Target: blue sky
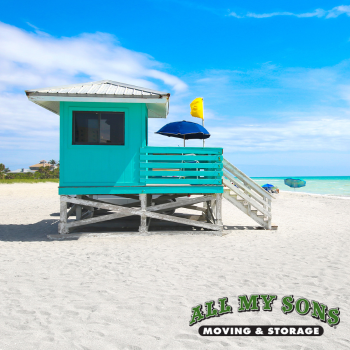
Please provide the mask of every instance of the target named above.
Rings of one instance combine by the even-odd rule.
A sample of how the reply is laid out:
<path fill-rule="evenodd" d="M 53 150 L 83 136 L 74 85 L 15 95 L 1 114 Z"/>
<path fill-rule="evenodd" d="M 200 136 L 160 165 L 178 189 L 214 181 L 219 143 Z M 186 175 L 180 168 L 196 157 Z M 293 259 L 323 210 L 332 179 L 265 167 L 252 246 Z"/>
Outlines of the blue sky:
<path fill-rule="evenodd" d="M 189 103 L 196 97 L 203 96 L 205 103 L 205 124 L 212 135 L 206 145 L 224 147 L 224 156 L 251 176 L 344 176 L 350 173 L 350 2 L 322 1 L 269 2 L 253 1 L 169 1 L 148 0 L 128 2 L 96 2 L 68 1 L 52 2 L 36 1 L 35 4 L 21 1 L 3 3 L 0 18 L 0 161 L 12 169 L 29 166 L 43 159 L 58 159 L 58 117 L 28 101 L 22 90 L 77 82 L 110 79 L 171 92 L 170 114 L 168 120 L 150 120 L 150 145 L 166 144 L 177 146 L 180 141 L 156 135 L 152 133 L 167 122 L 186 119 L 200 122 L 189 115 Z M 189 141 L 187 145 L 200 146 L 200 141 Z"/>

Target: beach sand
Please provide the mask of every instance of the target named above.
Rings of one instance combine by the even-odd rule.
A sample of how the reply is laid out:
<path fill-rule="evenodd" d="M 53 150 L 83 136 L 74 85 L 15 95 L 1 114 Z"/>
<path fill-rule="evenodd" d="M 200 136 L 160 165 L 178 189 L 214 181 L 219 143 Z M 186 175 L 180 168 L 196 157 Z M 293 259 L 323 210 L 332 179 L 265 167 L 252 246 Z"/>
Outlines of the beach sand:
<path fill-rule="evenodd" d="M 201 234 L 191 235 L 157 235 L 141 236 L 137 234 L 102 238 L 91 237 L 68 241 L 49 241 L 45 235 L 57 233 L 59 199 L 56 183 L 0 185 L 0 349 L 104 349 L 346 349 L 350 348 L 350 319 L 348 306 L 350 285 L 350 199 L 282 192 L 273 203 L 273 222 L 279 226 L 277 231 L 243 229 L 257 224 L 225 200 L 223 218 L 224 224 L 235 227 L 222 237 Z M 197 333 L 200 325 L 321 325 L 324 329 L 324 336 L 316 337 L 202 337 Z M 284 316 L 281 310 L 281 297 L 292 294 L 295 300 L 302 297 L 325 304 L 330 308 L 340 307 L 340 325 L 331 327 L 308 315 L 302 316 L 294 312 Z M 192 306 L 227 296 L 228 302 L 233 308 L 233 313 L 210 319 L 189 327 Z M 238 295 L 274 294 L 279 297 L 274 303 L 272 312 L 263 311 L 238 313 Z"/>

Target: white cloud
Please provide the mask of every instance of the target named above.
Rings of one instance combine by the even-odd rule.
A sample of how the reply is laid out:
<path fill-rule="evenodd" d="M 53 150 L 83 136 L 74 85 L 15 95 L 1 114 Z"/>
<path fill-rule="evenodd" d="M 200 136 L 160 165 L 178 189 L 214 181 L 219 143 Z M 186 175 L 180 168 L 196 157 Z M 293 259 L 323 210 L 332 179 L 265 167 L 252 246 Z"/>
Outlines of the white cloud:
<path fill-rule="evenodd" d="M 241 16 L 236 13 L 236 12 L 232 12 L 228 15 L 236 18 L 244 18 L 244 16 Z"/>
<path fill-rule="evenodd" d="M 240 154 L 270 152 L 274 154 L 286 152 L 299 152 L 303 154 L 307 152 L 345 152 L 350 153 L 350 79 L 349 72 L 350 62 L 346 60 L 334 66 L 312 69 L 300 67 L 284 68 L 269 63 L 263 64 L 260 68 L 240 71 L 212 70 L 203 73 L 197 76 L 193 76 L 191 80 L 195 82 L 192 87 L 199 95 L 203 96 L 206 106 L 212 110 L 211 117 L 205 124 L 212 136 L 206 141 L 206 145 L 216 147 L 224 147 L 225 153 Z"/>
<path fill-rule="evenodd" d="M 205 141 L 208 147 L 223 147 L 226 153 L 248 153 L 275 152 L 279 153 L 298 152 L 350 152 L 350 113 L 345 112 L 342 116 L 334 118 L 334 115 L 319 115 L 313 116 L 308 113 L 295 113 L 280 113 L 280 119 L 286 118 L 284 121 L 262 121 L 258 119 L 252 120 L 249 123 L 226 119 L 222 120 L 212 119 L 210 121 L 206 120 L 206 126 L 212 136 Z M 168 146 L 182 146 L 184 142 L 180 139 L 167 137 L 153 134 L 165 123 L 150 121 L 150 144 L 153 146 L 163 146 L 165 141 Z M 197 147 L 202 145 L 202 140 L 190 140 L 185 143 L 190 147 Z M 195 121 L 192 117 L 191 121 Z"/>
<path fill-rule="evenodd" d="M 98 80 L 109 79 L 146 87 L 158 88 L 158 83 L 178 92 L 186 90 L 187 86 L 182 80 L 175 76 L 164 72 L 164 66 L 146 54 L 129 50 L 121 46 L 114 36 L 105 33 L 85 34 L 70 38 L 56 38 L 37 30 L 35 33 L 25 31 L 16 27 L 0 22 L 0 47 L 4 48 L 0 52 L 0 90 L 8 90 L 12 88 L 36 88 L 71 83 L 82 80 L 82 76 L 87 80 Z"/>
<path fill-rule="evenodd" d="M 290 16 L 295 14 L 288 12 L 281 12 L 265 13 L 261 14 L 253 13 L 250 12 L 246 14 L 245 17 L 258 18 L 267 18 L 277 16 Z"/>
<path fill-rule="evenodd" d="M 350 116 L 340 119 L 325 115 L 312 118 L 310 116 L 305 120 L 298 118 L 288 119 L 284 122 L 265 123 L 257 122 L 255 124 L 231 125 L 217 127 L 213 126 L 209 129 L 212 135 L 212 141 L 207 142 L 209 146 L 224 147 L 227 152 L 281 152 L 310 151 L 325 152 L 323 151 L 350 152 Z"/>
<path fill-rule="evenodd" d="M 25 94 L 21 95 L 10 93 L 4 93 L 0 95 L 0 116 L 1 120 L 0 143 L 0 148 L 4 150 L 23 149 L 40 151 L 44 146 L 46 150 L 50 149 L 56 153 L 59 141 L 59 117 L 53 113 L 49 112 L 33 103 L 29 102 Z"/>
<path fill-rule="evenodd" d="M 157 61 L 147 54 L 133 51 L 122 47 L 115 37 L 107 33 L 84 34 L 72 38 L 65 37 L 57 38 L 43 32 L 32 24 L 28 24 L 35 32 L 28 31 L 0 22 L 0 124 L 0 146 L 1 162 L 5 162 L 12 168 L 25 167 L 42 159 L 44 154 L 48 157 L 57 157 L 59 144 L 59 120 L 58 116 L 28 101 L 23 90 L 28 89 L 62 85 L 83 81 L 91 81 L 109 79 L 149 88 L 175 92 L 175 96 L 187 91 L 187 85 L 180 78 L 166 72 L 165 65 Z M 23 153 L 29 158 L 24 160 Z"/>
<path fill-rule="evenodd" d="M 265 102 L 270 98 L 274 105 L 279 100 L 287 107 L 289 102 L 300 106 L 302 100 L 309 108 L 315 101 L 320 105 L 327 101 L 326 107 L 332 106 L 335 101 L 349 101 L 350 72 L 350 60 L 345 60 L 334 66 L 318 68 L 309 68 L 299 67 L 285 68 L 274 65 L 268 62 L 255 69 L 251 69 L 238 71 L 220 70 L 209 70 L 198 76 L 193 76 L 191 80 L 195 82 L 196 89 L 207 90 L 206 97 L 215 100 L 219 103 L 230 103 L 235 105 L 238 98 L 242 103 L 247 104 L 247 99 L 255 97 L 264 98 Z M 250 107 L 251 103 L 250 101 L 247 106 Z"/>
<path fill-rule="evenodd" d="M 112 35 L 100 33 L 86 34 L 71 38 L 55 38 L 39 31 L 32 33 L 0 23 L 0 83 L 0 123 L 0 146 L 3 150 L 2 157 L 8 159 L 16 152 L 16 158 L 21 160 L 22 164 L 13 162 L 15 168 L 24 167 L 41 159 L 58 155 L 58 117 L 28 101 L 22 89 L 59 85 L 90 80 L 112 79 L 152 88 L 167 87 L 177 92 L 172 98 L 169 120 L 150 120 L 150 145 L 182 146 L 182 140 L 153 135 L 166 122 L 185 119 L 201 123 L 189 115 L 189 103 L 194 97 L 203 96 L 205 100 L 206 126 L 213 136 L 205 142 L 207 146 L 225 147 L 225 153 L 245 153 L 274 152 L 279 154 L 283 152 L 350 152 L 350 117 L 347 109 L 350 103 L 349 61 L 345 61 L 336 66 L 317 69 L 296 68 L 284 69 L 267 62 L 259 69 L 240 71 L 208 71 L 187 78 L 192 82 L 191 91 L 186 90 L 187 86 L 180 78 L 165 72 L 164 66 L 148 55 L 123 48 Z M 346 6 L 327 12 L 327 16 L 338 16 L 346 11 Z M 301 14 L 297 17 L 321 16 L 321 9 L 311 13 Z M 202 141 L 189 140 L 187 146 L 201 146 Z M 5 165 L 11 166 L 11 160 L 6 160 Z M 29 155 L 25 160 L 23 154 Z"/>
<path fill-rule="evenodd" d="M 342 5 L 343 6 L 338 6 L 333 8 L 332 10 L 328 11 L 326 18 L 335 18 L 339 16 L 340 15 L 345 14 L 348 16 L 350 16 L 350 6 L 346 6 Z"/>
<path fill-rule="evenodd" d="M 228 15 L 237 18 L 268 18 L 276 16 L 292 16 L 300 18 L 309 18 L 313 17 L 324 18 L 335 18 L 343 14 L 350 16 L 350 6 L 346 6 L 342 5 L 343 6 L 338 6 L 331 9 L 332 10 L 317 9 L 312 12 L 300 13 L 301 14 L 285 11 L 279 12 L 261 13 L 257 13 L 249 12 L 243 15 L 240 15 L 235 12 L 232 12 Z"/>

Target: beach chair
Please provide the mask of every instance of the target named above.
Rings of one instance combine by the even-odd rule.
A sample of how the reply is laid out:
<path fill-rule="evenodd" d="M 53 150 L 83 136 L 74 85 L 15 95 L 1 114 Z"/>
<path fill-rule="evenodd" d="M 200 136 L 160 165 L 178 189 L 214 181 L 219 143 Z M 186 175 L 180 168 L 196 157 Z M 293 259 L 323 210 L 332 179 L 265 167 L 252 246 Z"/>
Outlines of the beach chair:
<path fill-rule="evenodd" d="M 199 161 L 195 160 L 187 160 L 189 161 L 183 160 L 182 163 L 199 163 Z M 185 171 L 197 171 L 200 169 L 185 168 L 181 170 Z M 183 154 L 186 156 L 196 156 L 196 154 Z M 192 178 L 197 179 L 200 178 L 198 177 L 200 176 L 196 176 Z M 186 178 L 183 176 L 179 177 L 182 178 Z"/>

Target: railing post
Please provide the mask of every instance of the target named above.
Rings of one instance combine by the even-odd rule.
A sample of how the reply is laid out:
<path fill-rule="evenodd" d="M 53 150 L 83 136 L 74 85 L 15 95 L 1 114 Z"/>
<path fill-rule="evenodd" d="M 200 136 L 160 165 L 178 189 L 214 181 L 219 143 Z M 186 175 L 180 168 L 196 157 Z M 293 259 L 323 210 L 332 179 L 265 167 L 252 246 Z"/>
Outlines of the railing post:
<path fill-rule="evenodd" d="M 272 226 L 272 216 L 271 212 L 272 212 L 271 208 L 272 202 L 271 204 L 271 199 L 268 199 L 268 203 L 269 205 L 268 210 L 271 216 L 268 219 L 268 229 L 271 230 Z"/>
<path fill-rule="evenodd" d="M 222 213 L 222 194 L 220 193 L 216 193 L 216 224 L 220 226 L 221 226 L 221 233 L 223 230 Z"/>
<path fill-rule="evenodd" d="M 248 215 L 251 216 L 251 204 L 252 203 L 248 202 L 247 211 L 248 211 Z M 251 189 L 251 188 L 247 183 L 246 186 L 250 191 Z M 251 195 L 248 191 L 248 193 L 246 193 L 250 198 L 251 196 Z"/>
<path fill-rule="evenodd" d="M 145 180 L 146 184 L 149 177 L 148 174 L 146 177 L 146 182 Z M 148 163 L 150 161 L 147 160 L 144 162 Z M 145 168 L 146 171 L 150 170 L 148 169 L 150 168 Z M 148 152 L 147 151 L 146 155 L 150 154 Z M 140 167 L 140 169 L 141 169 L 141 168 Z"/>

